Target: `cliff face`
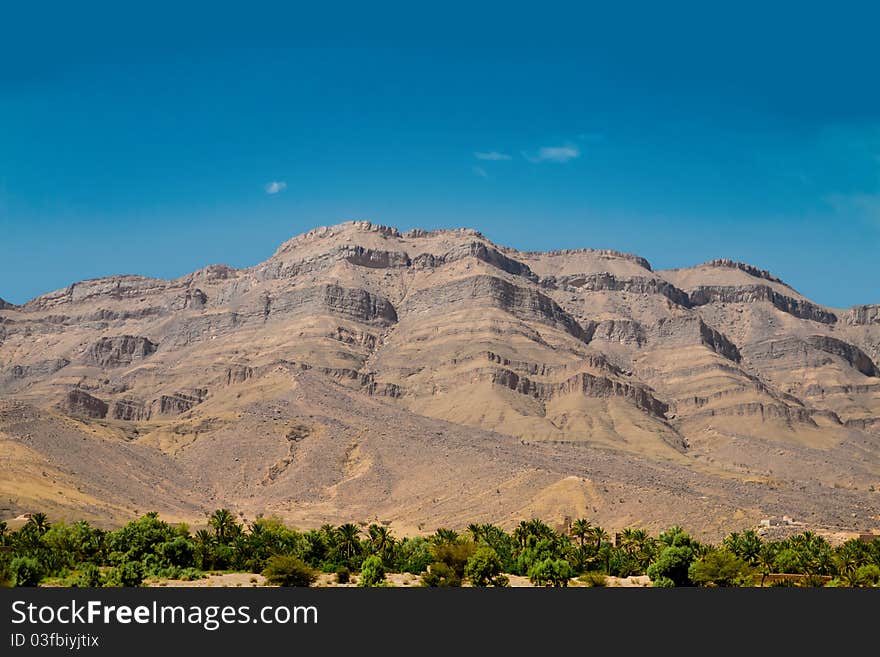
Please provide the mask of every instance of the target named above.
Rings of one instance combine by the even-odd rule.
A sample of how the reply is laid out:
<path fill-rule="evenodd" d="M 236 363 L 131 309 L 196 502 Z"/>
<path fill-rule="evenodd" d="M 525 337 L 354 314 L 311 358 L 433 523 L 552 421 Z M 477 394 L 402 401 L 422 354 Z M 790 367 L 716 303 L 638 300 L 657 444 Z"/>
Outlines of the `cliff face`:
<path fill-rule="evenodd" d="M 16 307 L 0 300 L 0 397 L 73 420 L 170 458 L 195 477 L 192 484 L 233 500 L 289 500 L 293 490 L 316 509 L 338 498 L 342 489 L 386 496 L 415 477 L 441 477 L 441 471 L 422 462 L 435 448 L 408 449 L 414 431 L 430 437 L 451 427 L 476 441 L 468 458 L 493 458 L 492 442 L 507 436 L 522 453 L 497 472 L 491 491 L 503 481 L 532 482 L 530 455 L 542 448 L 592 467 L 565 450 L 601 448 L 641 464 L 667 462 L 698 471 L 705 462 L 733 479 L 825 482 L 835 490 L 864 490 L 880 481 L 880 305 L 831 310 L 808 300 L 767 270 L 729 260 L 714 260 L 688 269 L 654 271 L 644 258 L 606 250 L 523 252 L 493 244 L 476 230 L 407 231 L 355 222 L 314 230 L 285 242 L 269 260 L 244 270 L 215 264 L 172 281 L 125 275 L 80 282 Z M 328 473 L 320 488 L 301 489 L 283 474 L 295 470 L 308 480 L 306 465 Z M 535 482 L 512 485 L 522 506 L 545 489 Z M 448 485 L 478 474 L 458 461 L 450 465 Z M 211 464 L 234 453 L 237 474 Z M 338 425 L 324 407 L 344 408 L 347 425 Z M 302 440 L 272 442 L 295 424 Z M 372 453 L 363 445 L 380 438 L 395 446 Z M 627 480 L 623 470 L 607 474 L 607 480 Z M 342 452 L 328 460 L 344 434 Z"/>

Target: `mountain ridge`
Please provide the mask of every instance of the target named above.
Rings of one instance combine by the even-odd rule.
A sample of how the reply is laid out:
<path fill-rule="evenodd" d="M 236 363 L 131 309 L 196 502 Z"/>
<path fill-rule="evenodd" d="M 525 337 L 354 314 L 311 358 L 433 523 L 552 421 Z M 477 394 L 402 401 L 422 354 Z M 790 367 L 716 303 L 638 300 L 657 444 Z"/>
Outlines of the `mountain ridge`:
<path fill-rule="evenodd" d="M 247 512 L 272 511 L 304 523 L 345 517 L 342 500 L 406 526 L 463 517 L 464 509 L 500 522 L 539 501 L 563 517 L 587 506 L 615 526 L 619 517 L 649 524 L 679 518 L 709 532 L 721 529 L 704 509 L 690 513 L 680 501 L 667 510 L 649 501 L 683 494 L 681 481 L 704 477 L 686 500 L 726 479 L 739 481 L 730 499 L 714 499 L 727 522 L 754 522 L 775 508 L 771 498 L 781 490 L 820 486 L 809 501 L 792 494 L 788 514 L 808 514 L 816 526 L 846 523 L 868 528 L 880 521 L 876 490 L 880 485 L 880 307 L 869 304 L 838 310 L 815 304 L 768 271 L 726 258 L 685 268 L 654 271 L 642 257 L 605 249 L 522 251 L 494 244 L 476 229 L 409 230 L 357 221 L 317 228 L 287 240 L 266 261 L 239 270 L 218 263 L 170 280 L 125 274 L 77 282 L 14 307 L 0 303 L 0 396 L 50 433 L 71 436 L 71 450 L 99 439 L 103 455 L 118 441 L 148 462 L 174 462 L 173 495 L 142 500 L 180 512 L 221 501 Z M 20 488 L 33 492 L 16 497 L 11 483 L 0 490 L 10 510 L 26 510 L 45 495 L 46 484 L 25 463 L 56 468 L 72 486 L 103 491 L 118 515 L 132 512 L 121 491 L 95 482 L 114 478 L 97 463 L 85 470 L 53 447 L 33 448 L 7 412 L 0 438 L 18 456 L 10 462 Z M 430 434 L 438 421 L 459 436 L 444 486 L 438 488 L 427 457 L 440 458 L 444 445 L 429 441 L 416 451 L 405 449 L 413 426 Z M 607 482 L 620 488 L 627 503 L 586 504 L 592 464 L 605 457 L 615 462 Z M 492 462 L 499 439 L 511 449 L 504 461 L 482 474 L 467 459 Z M 227 486 L 216 463 L 227 458 L 239 469 L 235 485 Z M 647 482 L 626 463 L 659 468 L 667 474 Z M 551 494 L 570 476 L 584 480 L 571 492 L 558 501 Z M 423 500 L 421 489 L 455 491 L 450 502 Z M 324 392 L 320 400 L 297 392 L 305 381 Z M 83 505 L 56 500 L 57 512 L 69 514 Z M 278 474 L 296 471 L 312 488 Z M 337 419 L 322 410 L 321 405 L 341 409 Z M 95 515 L 110 503 L 94 498 Z M 366 418 L 383 418 L 377 430 Z"/>

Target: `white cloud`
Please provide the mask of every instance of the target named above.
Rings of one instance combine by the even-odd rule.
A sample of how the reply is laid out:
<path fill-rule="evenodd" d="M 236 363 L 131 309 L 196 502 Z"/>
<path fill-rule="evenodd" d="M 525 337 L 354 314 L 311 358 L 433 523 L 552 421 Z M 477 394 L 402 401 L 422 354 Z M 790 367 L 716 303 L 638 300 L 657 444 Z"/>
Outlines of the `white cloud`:
<path fill-rule="evenodd" d="M 265 184 L 265 189 L 266 193 L 272 195 L 277 194 L 283 191 L 287 188 L 287 183 L 283 181 L 273 181 Z"/>
<path fill-rule="evenodd" d="M 479 160 L 492 161 L 505 161 L 513 159 L 510 155 L 503 153 L 495 151 L 490 151 L 488 152 L 475 152 L 474 154 L 475 158 Z"/>
<path fill-rule="evenodd" d="M 561 163 L 565 163 L 573 159 L 579 158 L 581 153 L 578 146 L 568 145 L 562 146 L 553 146 L 543 147 L 538 150 L 537 154 L 525 152 L 523 152 L 523 157 L 529 161 L 535 163 L 548 162 Z"/>
<path fill-rule="evenodd" d="M 478 176 L 482 178 L 488 178 L 488 174 L 484 168 L 477 166 L 473 166 L 472 169 L 473 173 Z"/>

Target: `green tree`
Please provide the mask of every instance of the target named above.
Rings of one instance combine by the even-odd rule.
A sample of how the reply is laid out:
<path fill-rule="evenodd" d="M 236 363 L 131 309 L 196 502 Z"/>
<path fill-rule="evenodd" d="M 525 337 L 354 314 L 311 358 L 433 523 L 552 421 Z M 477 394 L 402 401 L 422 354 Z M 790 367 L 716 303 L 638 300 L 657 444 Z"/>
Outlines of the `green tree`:
<path fill-rule="evenodd" d="M 395 552 L 396 556 L 395 568 L 397 572 L 403 572 L 417 575 L 427 570 L 430 564 L 435 560 L 431 550 L 431 545 L 424 537 L 407 537 L 400 541 Z"/>
<path fill-rule="evenodd" d="M 317 572 L 298 557 L 287 555 L 275 555 L 269 559 L 263 574 L 269 584 L 285 587 L 309 587 L 317 578 Z"/>
<path fill-rule="evenodd" d="M 93 563 L 82 564 L 76 577 L 73 582 L 72 586 L 83 588 L 95 588 L 103 586 L 103 578 L 99 568 Z"/>
<path fill-rule="evenodd" d="M 45 534 L 51 526 L 45 513 L 41 512 L 36 512 L 28 520 L 26 524 L 30 526 L 40 535 Z"/>
<path fill-rule="evenodd" d="M 558 559 L 548 558 L 541 561 L 535 562 L 530 568 L 528 572 L 528 576 L 531 582 L 536 586 L 567 587 L 570 579 L 573 575 L 570 564 L 565 559 Z"/>
<path fill-rule="evenodd" d="M 571 535 L 577 538 L 579 542 L 579 546 L 583 548 L 587 537 L 591 535 L 592 529 L 592 524 L 587 520 L 582 518 L 576 520 L 571 524 L 570 531 Z"/>
<path fill-rule="evenodd" d="M 371 524 L 368 529 L 370 549 L 383 560 L 383 562 L 389 564 L 393 563 L 393 554 L 396 541 L 388 527 L 375 524 Z"/>
<path fill-rule="evenodd" d="M 435 562 L 430 565 L 426 571 L 421 574 L 421 585 L 425 587 L 457 587 L 461 586 L 461 577 L 451 568 L 446 564 L 442 562 Z"/>
<path fill-rule="evenodd" d="M 689 573 L 689 568 L 695 557 L 693 548 L 688 545 L 671 545 L 662 549 L 658 556 L 648 567 L 647 574 L 656 587 L 659 580 L 668 580 L 674 586 L 686 586 L 690 584 Z"/>
<path fill-rule="evenodd" d="M 508 579 L 502 573 L 502 563 L 497 553 L 491 547 L 483 545 L 477 548 L 466 564 L 464 574 L 471 582 L 474 587 L 483 587 L 492 586 L 501 587 L 509 585 Z"/>
<path fill-rule="evenodd" d="M 700 586 L 724 587 L 747 586 L 753 582 L 753 570 L 745 560 L 726 550 L 716 550 L 691 563 L 688 572 L 689 579 L 694 583 Z"/>
<path fill-rule="evenodd" d="M 12 585 L 16 587 L 36 587 L 44 576 L 45 572 L 40 562 L 33 558 L 24 556 L 20 556 L 12 559 L 10 567 L 12 578 Z"/>
<path fill-rule="evenodd" d="M 214 531 L 214 536 L 219 543 L 224 544 L 230 542 L 235 535 L 240 532 L 240 527 L 236 521 L 234 516 L 230 510 L 223 508 L 214 511 L 209 518 L 209 525 Z"/>
<path fill-rule="evenodd" d="M 106 577 L 104 585 L 110 587 L 137 587 L 143 582 L 144 574 L 142 565 L 139 562 L 127 561 L 118 565 L 109 571 Z"/>
<path fill-rule="evenodd" d="M 384 585 L 385 573 L 382 558 L 375 554 L 367 557 L 362 564 L 361 576 L 357 586 L 364 587 L 376 587 Z"/>
<path fill-rule="evenodd" d="M 345 523 L 336 530 L 337 540 L 336 549 L 345 559 L 350 561 L 361 553 L 360 533 L 360 529 L 355 525 L 351 523 Z"/>

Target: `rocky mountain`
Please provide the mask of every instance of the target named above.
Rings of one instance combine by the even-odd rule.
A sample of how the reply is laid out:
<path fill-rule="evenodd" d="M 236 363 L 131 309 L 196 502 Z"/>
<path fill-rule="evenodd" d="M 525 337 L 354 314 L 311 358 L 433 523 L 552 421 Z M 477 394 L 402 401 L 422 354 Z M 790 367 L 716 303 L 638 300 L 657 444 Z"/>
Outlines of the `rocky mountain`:
<path fill-rule="evenodd" d="M 685 269 L 657 271 L 642 257 L 605 250 L 523 252 L 493 244 L 476 230 L 400 231 L 364 221 L 311 230 L 283 244 L 269 260 L 244 270 L 216 264 L 172 281 L 129 275 L 79 282 L 16 307 L 0 301 L 0 516 L 40 509 L 109 523 L 150 508 L 186 520 L 223 504 L 244 514 L 275 513 L 303 526 L 351 520 L 384 521 L 406 531 L 478 521 L 508 523 L 533 515 L 555 520 L 585 515 L 613 528 L 637 524 L 654 530 L 676 522 L 711 537 L 783 513 L 819 529 L 868 529 L 880 523 L 880 305 L 833 309 L 813 303 L 770 272 L 723 258 Z"/>

